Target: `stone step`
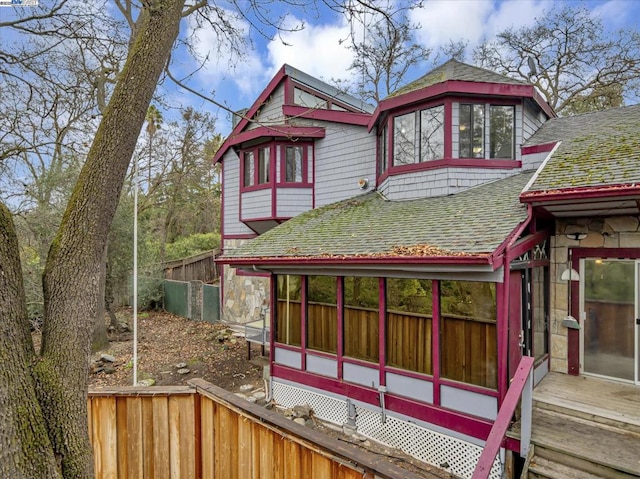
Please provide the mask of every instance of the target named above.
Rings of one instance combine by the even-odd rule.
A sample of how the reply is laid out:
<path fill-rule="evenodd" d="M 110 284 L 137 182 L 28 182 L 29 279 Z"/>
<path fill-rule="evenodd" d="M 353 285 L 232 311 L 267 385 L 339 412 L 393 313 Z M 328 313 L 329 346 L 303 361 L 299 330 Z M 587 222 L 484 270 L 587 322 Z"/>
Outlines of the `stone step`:
<path fill-rule="evenodd" d="M 625 479 L 633 477 L 640 477 L 640 435 L 608 424 L 603 424 L 580 417 L 573 417 L 564 413 L 536 407 L 533 412 L 532 442 L 535 446 L 535 459 L 541 458 L 608 479 Z"/>

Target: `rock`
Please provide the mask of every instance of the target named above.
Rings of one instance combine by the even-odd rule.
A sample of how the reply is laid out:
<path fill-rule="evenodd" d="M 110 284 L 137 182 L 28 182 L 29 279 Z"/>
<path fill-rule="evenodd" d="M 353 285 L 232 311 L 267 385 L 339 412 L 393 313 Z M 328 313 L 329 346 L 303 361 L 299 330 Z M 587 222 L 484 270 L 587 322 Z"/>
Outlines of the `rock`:
<path fill-rule="evenodd" d="M 247 396 L 245 394 L 239 393 L 234 393 L 236 396 L 242 399 L 247 399 Z"/>
<path fill-rule="evenodd" d="M 256 391 L 258 392 L 254 392 L 253 395 L 256 399 L 261 400 L 266 398 L 266 394 L 265 393 L 261 391 Z"/>
<path fill-rule="evenodd" d="M 296 418 L 294 420 L 295 423 L 305 426 L 303 425 L 306 425 L 306 420 L 304 418 L 300 417 Z"/>
<path fill-rule="evenodd" d="M 239 387 L 239 390 L 243 392 L 250 391 L 254 389 L 254 386 L 250 384 L 244 384 Z"/>
<path fill-rule="evenodd" d="M 156 382 L 154 379 L 150 378 L 146 379 L 144 379 L 137 382 L 137 385 L 140 386 L 145 387 L 149 387 L 154 386 Z"/>
<path fill-rule="evenodd" d="M 100 360 L 111 363 L 115 362 L 115 357 L 111 355 L 102 353 L 100 356 Z"/>
<path fill-rule="evenodd" d="M 174 366 L 178 369 L 182 369 L 187 367 L 187 363 L 183 362 L 179 363 L 178 363 Z"/>
<path fill-rule="evenodd" d="M 123 321 L 124 322 L 119 322 L 118 326 L 120 331 L 123 332 L 131 332 L 131 328 L 128 323 Z"/>
<path fill-rule="evenodd" d="M 297 418 L 302 418 L 306 419 L 310 418 L 313 414 L 313 409 L 308 405 L 297 405 L 293 407 L 293 415 Z"/>
<path fill-rule="evenodd" d="M 104 368 L 104 373 L 107 374 L 112 374 L 116 372 L 116 368 L 111 365 L 106 365 Z"/>
<path fill-rule="evenodd" d="M 252 403 L 256 403 L 257 401 L 257 400 L 254 396 L 250 396 L 246 398 L 248 402 Z"/>
<path fill-rule="evenodd" d="M 92 373 L 95 374 L 99 373 L 104 371 L 104 367 L 100 366 L 96 367 L 92 367 Z"/>
<path fill-rule="evenodd" d="M 191 372 L 190 369 L 186 368 L 181 368 L 177 370 L 177 373 L 182 375 L 189 374 Z"/>

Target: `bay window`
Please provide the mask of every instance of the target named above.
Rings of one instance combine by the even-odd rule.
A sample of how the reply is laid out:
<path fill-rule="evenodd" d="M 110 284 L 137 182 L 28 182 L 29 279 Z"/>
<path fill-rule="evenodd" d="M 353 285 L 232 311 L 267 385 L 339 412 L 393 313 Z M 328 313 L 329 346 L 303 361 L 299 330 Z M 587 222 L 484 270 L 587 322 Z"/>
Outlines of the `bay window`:
<path fill-rule="evenodd" d="M 444 105 L 438 106 L 394 117 L 394 138 L 393 165 L 398 166 L 418 163 L 440 159 L 444 158 Z"/>
<path fill-rule="evenodd" d="M 296 146 L 287 146 L 284 148 L 285 166 L 285 177 L 284 179 L 286 183 L 301 183 L 306 182 L 306 163 L 305 146 L 298 145 Z"/>
<path fill-rule="evenodd" d="M 247 187 L 266 184 L 270 182 L 271 146 L 261 146 L 243 152 L 242 186 Z"/>
<path fill-rule="evenodd" d="M 486 158 L 488 149 L 488 159 L 515 159 L 515 106 L 509 105 L 459 104 L 459 158 Z M 488 145 L 485 143 L 488 137 Z"/>

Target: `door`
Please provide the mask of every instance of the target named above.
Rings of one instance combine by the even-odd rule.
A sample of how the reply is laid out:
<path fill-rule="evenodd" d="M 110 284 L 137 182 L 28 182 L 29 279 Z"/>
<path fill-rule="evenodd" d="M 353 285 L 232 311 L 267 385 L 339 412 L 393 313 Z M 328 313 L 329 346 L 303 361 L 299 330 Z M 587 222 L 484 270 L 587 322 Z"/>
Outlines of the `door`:
<path fill-rule="evenodd" d="M 638 303 L 638 260 L 586 258 L 581 261 L 580 287 L 581 291 L 581 317 L 583 326 L 581 330 L 582 367 L 583 373 L 627 381 L 637 382 L 638 356 L 638 326 L 635 319 L 639 316 Z"/>
<path fill-rule="evenodd" d="M 509 378 L 512 379 L 515 372 L 524 353 L 525 339 L 525 323 L 527 320 L 527 316 L 523 310 L 523 286 L 524 270 L 514 270 L 510 272 L 509 285 L 509 359 L 508 368 L 509 366 Z"/>

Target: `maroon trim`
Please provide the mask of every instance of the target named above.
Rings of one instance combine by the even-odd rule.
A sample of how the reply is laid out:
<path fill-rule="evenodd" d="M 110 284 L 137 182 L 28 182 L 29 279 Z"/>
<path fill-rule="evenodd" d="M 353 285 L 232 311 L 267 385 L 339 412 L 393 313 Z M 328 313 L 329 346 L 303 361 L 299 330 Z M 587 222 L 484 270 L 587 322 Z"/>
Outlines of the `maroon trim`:
<path fill-rule="evenodd" d="M 443 256 L 425 257 L 399 257 L 395 256 L 383 257 L 353 257 L 349 258 L 339 257 L 274 257 L 252 258 L 222 258 L 217 261 L 222 264 L 230 264 L 238 266 L 251 265 L 339 265 L 370 265 L 375 263 L 376 265 L 417 264 L 470 265 L 493 265 L 491 256 L 488 254 L 483 255 L 444 257 Z"/>
<path fill-rule="evenodd" d="M 275 218 L 279 215 L 277 215 L 277 203 L 276 188 L 272 185 L 277 184 L 276 170 L 277 170 L 276 160 L 277 158 L 277 145 L 275 144 L 270 148 L 269 171 L 270 179 L 269 183 L 270 183 L 272 187 L 271 196 L 271 216 Z"/>
<path fill-rule="evenodd" d="M 296 352 L 301 353 L 301 347 L 296 346 L 292 345 L 288 345 L 284 343 L 280 343 L 274 340 L 274 346 L 276 349 L 280 349 L 292 351 Z"/>
<path fill-rule="evenodd" d="M 542 110 L 546 113 L 549 118 L 556 118 L 557 116 L 554 110 L 536 89 L 534 87 L 534 100 Z"/>
<path fill-rule="evenodd" d="M 249 141 L 261 138 L 267 139 L 272 138 L 325 138 L 325 128 L 316 126 L 298 126 L 282 124 L 283 125 L 263 126 L 257 127 L 253 129 L 242 132 L 228 138 L 231 146 L 237 145 Z"/>
<path fill-rule="evenodd" d="M 284 105 L 283 110 L 284 116 L 310 119 L 361 126 L 367 126 L 371 118 L 371 114 L 353 112 L 349 111 L 347 112 L 335 110 L 316 109 L 295 105 Z"/>
<path fill-rule="evenodd" d="M 382 113 L 388 110 L 422 102 L 445 95 L 454 94 L 464 94 L 480 96 L 512 97 L 521 98 L 532 98 L 547 113 L 547 109 L 551 112 L 551 116 L 555 116 L 547 105 L 538 103 L 540 99 L 535 94 L 535 88 L 531 85 L 522 85 L 495 83 L 474 82 L 457 80 L 448 80 L 443 82 L 410 92 L 406 94 L 384 100 L 379 103 L 368 126 L 369 130 L 371 130 Z M 500 101 L 496 97 L 493 101 Z"/>
<path fill-rule="evenodd" d="M 427 382 L 434 383 L 435 379 L 433 376 L 409 370 L 407 370 L 391 366 L 385 366 L 384 371 L 386 373 L 391 373 L 411 378 L 421 380 Z"/>
<path fill-rule="evenodd" d="M 432 349 L 433 399 L 434 405 L 440 405 L 441 403 L 440 387 L 441 365 L 440 361 L 441 357 L 440 346 L 440 281 L 432 281 Z"/>
<path fill-rule="evenodd" d="M 273 376 L 274 372 L 275 356 L 275 349 L 276 327 L 277 303 L 277 281 L 270 281 L 270 305 L 272 313 L 270 316 L 269 353 L 269 364 L 270 376 Z M 274 309 L 274 304 L 276 306 Z"/>
<path fill-rule="evenodd" d="M 528 204 L 527 211 L 527 217 L 512 231 L 492 254 L 492 261 L 500 260 L 498 262 L 502 264 L 506 255 L 508 259 L 508 254 L 510 249 L 530 224 L 533 217 L 533 208 Z M 507 259 L 506 263 L 511 262 Z M 505 250 L 507 254 L 505 255 Z"/>
<path fill-rule="evenodd" d="M 285 105 L 294 103 L 294 85 L 290 76 L 286 76 L 284 80 L 284 103 Z"/>
<path fill-rule="evenodd" d="M 301 370 L 306 370 L 307 340 L 307 331 L 306 327 L 307 323 L 307 275 L 301 275 L 301 305 L 304 307 L 301 307 L 301 350 L 302 354 L 301 361 Z"/>
<path fill-rule="evenodd" d="M 337 371 L 337 375 L 340 380 L 343 378 L 344 344 L 344 277 L 340 276 L 336 276 L 337 288 L 337 349 L 336 353 L 338 370 Z"/>
<path fill-rule="evenodd" d="M 496 298 L 498 303 L 497 314 L 497 357 L 498 363 L 497 367 L 498 383 L 498 406 L 502 408 L 502 403 L 506 395 L 508 388 L 508 325 L 509 313 L 508 309 L 509 305 L 508 294 L 509 290 L 510 270 L 506 266 L 504 269 L 504 278 L 503 283 L 496 283 Z"/>
<path fill-rule="evenodd" d="M 380 367 L 378 362 L 371 362 L 363 360 L 357 358 L 353 358 L 345 355 L 341 359 L 342 364 L 346 363 L 355 365 L 380 372 Z"/>
<path fill-rule="evenodd" d="M 279 144 L 280 150 L 280 174 L 278 187 L 289 188 L 295 188 L 308 187 L 312 186 L 308 178 L 308 150 L 310 145 L 313 149 L 313 143 L 303 142 L 305 143 L 287 143 Z M 302 170 L 302 182 L 286 182 L 286 149 L 289 147 L 298 147 L 296 146 L 302 147 L 302 162 L 301 166 Z"/>
<path fill-rule="evenodd" d="M 316 167 L 315 146 L 312 150 L 312 183 L 313 187 L 312 194 L 312 209 L 316 209 L 316 200 L 315 196 L 316 188 Z"/>
<path fill-rule="evenodd" d="M 461 413 L 387 393 L 384 398 L 387 410 L 402 414 L 477 438 L 485 440 L 490 431 L 492 422 L 481 418 L 469 416 Z M 274 363 L 272 369 L 273 378 L 280 378 L 364 402 L 379 408 L 379 392 L 356 384 L 341 381 L 298 370 Z"/>
<path fill-rule="evenodd" d="M 556 146 L 557 142 L 549 143 L 529 146 L 525 146 L 521 147 L 521 154 L 524 155 L 534 154 L 552 151 L 555 146 Z"/>
<path fill-rule="evenodd" d="M 506 253 L 507 257 L 507 263 L 509 263 L 534 247 L 545 239 L 549 238 L 549 234 L 547 231 L 543 230 L 530 235 L 516 242 L 508 248 Z M 549 264 L 547 259 L 543 264 Z"/>
<path fill-rule="evenodd" d="M 495 397 L 499 397 L 499 394 L 497 390 L 486 388 L 472 384 L 457 381 L 445 378 L 440 378 L 439 382 L 441 386 L 444 385 L 453 388 L 467 391 L 476 393 L 487 396 Z"/>
<path fill-rule="evenodd" d="M 225 240 L 230 239 L 252 239 L 257 237 L 258 235 L 254 233 L 248 233 L 246 234 L 231 234 L 223 236 L 224 241 Z M 218 261 L 217 258 L 216 261 Z"/>
<path fill-rule="evenodd" d="M 264 272 L 250 272 L 245 270 L 239 269 L 236 270 L 236 275 L 239 276 L 260 277 L 270 277 L 272 273 Z"/>
<path fill-rule="evenodd" d="M 336 360 L 337 356 L 337 354 L 327 352 L 313 349 L 306 349 L 306 354 L 312 356 L 320 357 L 333 360 Z"/>
<path fill-rule="evenodd" d="M 379 353 L 379 384 L 382 386 L 386 385 L 386 377 L 385 373 L 386 359 L 386 342 L 387 338 L 386 325 L 386 281 L 384 277 L 380 277 L 379 280 Z"/>
<path fill-rule="evenodd" d="M 539 191 L 528 191 L 520 195 L 520 201 L 527 203 L 551 202 L 556 201 L 559 205 L 568 200 L 585 199 L 613 198 L 627 196 L 635 196 L 640 195 L 640 187 L 634 182 L 629 184 L 620 184 L 570 188 L 563 188 L 551 190 Z"/>
<path fill-rule="evenodd" d="M 389 169 L 389 175 L 392 176 L 409 172 L 442 168 L 444 167 L 465 168 L 473 167 L 491 169 L 512 169 L 521 168 L 522 164 L 520 160 L 479 159 L 459 158 L 444 158 L 442 159 L 422 162 L 404 165 L 391 166 Z M 445 145 L 447 144 L 445 139 Z"/>

